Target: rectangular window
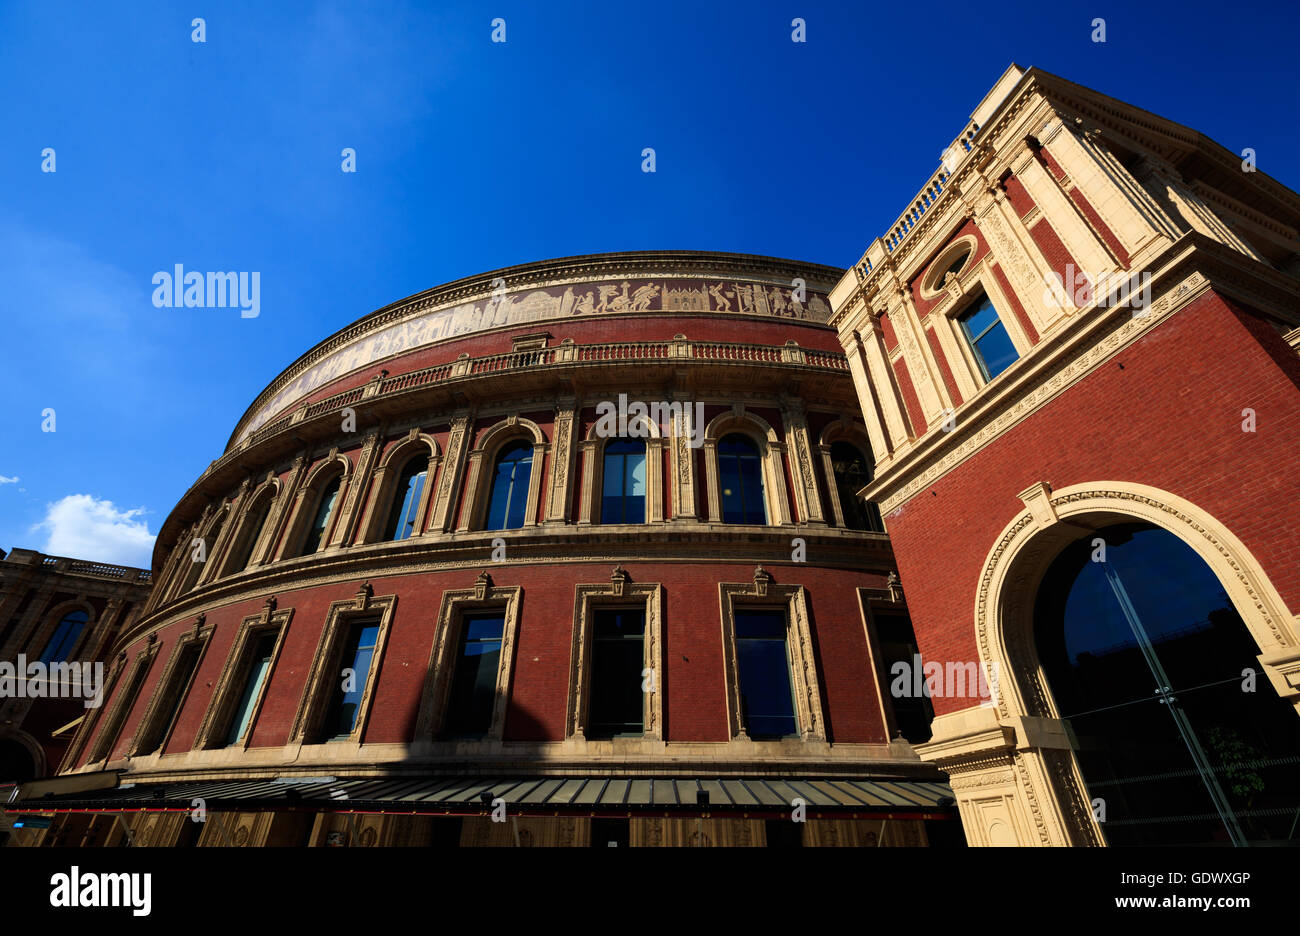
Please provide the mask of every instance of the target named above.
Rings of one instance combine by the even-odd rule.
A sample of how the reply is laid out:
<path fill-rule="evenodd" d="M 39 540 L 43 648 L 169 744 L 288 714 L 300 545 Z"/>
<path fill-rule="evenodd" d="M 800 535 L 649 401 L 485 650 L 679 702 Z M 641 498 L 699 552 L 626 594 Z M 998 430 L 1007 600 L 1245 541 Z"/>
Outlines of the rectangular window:
<path fill-rule="evenodd" d="M 141 740 L 138 753 L 144 755 L 150 754 L 163 748 L 170 736 L 188 693 L 189 686 L 202 654 L 202 643 L 192 640 L 182 649 L 168 686 L 163 687 L 162 703 L 147 734 Z"/>
<path fill-rule="evenodd" d="M 644 729 L 644 712 L 645 694 L 642 689 L 643 673 L 645 666 L 645 611 L 643 607 L 635 609 L 598 608 L 594 611 L 592 636 L 589 721 L 588 736 L 595 737 L 642 736 Z"/>
<path fill-rule="evenodd" d="M 735 614 L 735 643 L 742 716 L 749 736 L 755 739 L 772 739 L 797 736 L 798 728 L 795 710 L 787 642 L 787 624 L 785 611 L 736 608 Z"/>
<path fill-rule="evenodd" d="M 88 758 L 89 763 L 111 756 L 127 717 L 134 707 L 152 663 L 157 648 L 143 650 L 133 662 L 131 672 L 120 696 L 115 700 L 110 714 Z"/>
<path fill-rule="evenodd" d="M 923 666 L 910 618 L 902 615 L 873 613 L 876 637 L 879 645 L 883 670 L 878 677 L 880 685 L 890 687 L 889 702 L 893 709 L 897 729 L 905 739 L 914 744 L 928 742 L 931 738 L 931 726 L 934 716 L 934 709 L 924 682 L 919 682 L 923 690 L 918 694 L 913 690 L 918 681 L 913 673 Z M 901 683 L 898 677 L 900 673 L 905 675 Z M 896 684 L 902 691 L 894 691 Z"/>
<path fill-rule="evenodd" d="M 992 380 L 1018 359 L 1018 354 L 996 310 L 986 295 L 981 294 L 958 320 L 985 380 Z"/>
<path fill-rule="evenodd" d="M 250 726 L 258 698 L 268 674 L 277 637 L 277 633 L 266 633 L 257 638 L 251 653 L 251 661 L 244 687 L 231 720 L 226 740 L 227 746 L 239 743 L 244 737 Z"/>
<path fill-rule="evenodd" d="M 46 646 L 40 657 L 40 662 L 46 664 L 67 661 L 89 619 L 85 611 L 76 611 L 67 615 L 61 620 Z"/>
<path fill-rule="evenodd" d="M 505 620 L 503 612 L 481 614 L 466 614 L 462 619 L 460 645 L 457 657 L 445 732 L 451 736 L 477 737 L 487 734 L 492 723 Z"/>
<path fill-rule="evenodd" d="M 339 670 L 333 675 L 336 680 L 323 730 L 326 740 L 346 740 L 355 729 L 361 703 L 366 687 L 380 628 L 378 621 L 356 621 L 351 624 L 341 656 Z"/>
<path fill-rule="evenodd" d="M 606 523 L 645 523 L 646 457 L 644 451 L 623 451 L 622 448 L 630 448 L 631 444 L 620 439 L 621 449 L 607 452 L 604 463 L 601 522 Z M 612 448 L 618 443 L 610 443 Z"/>

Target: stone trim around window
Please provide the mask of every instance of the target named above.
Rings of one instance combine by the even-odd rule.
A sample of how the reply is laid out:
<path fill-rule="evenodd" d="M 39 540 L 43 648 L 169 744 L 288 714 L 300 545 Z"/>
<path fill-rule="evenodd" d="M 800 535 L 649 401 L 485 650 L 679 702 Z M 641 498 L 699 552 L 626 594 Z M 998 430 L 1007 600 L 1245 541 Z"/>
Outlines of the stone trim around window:
<path fill-rule="evenodd" d="M 309 674 L 293 721 L 288 740 L 288 744 L 307 744 L 326 743 L 318 737 L 327 710 L 330 693 L 338 677 L 344 638 L 350 625 L 356 620 L 378 620 L 379 629 L 354 727 L 346 741 L 359 744 L 366 728 L 386 644 L 397 602 L 396 594 L 375 598 L 370 583 L 365 583 L 352 598 L 331 603 Z"/>
<path fill-rule="evenodd" d="M 735 636 L 735 609 L 739 606 L 773 609 L 779 607 L 786 611 L 788 652 L 790 656 L 792 684 L 800 736 L 803 741 L 826 741 L 826 732 L 812 643 L 806 590 L 800 585 L 777 585 L 772 583 L 772 576 L 760 566 L 756 566 L 752 584 L 719 583 L 725 681 L 730 737 L 749 741 L 742 716 Z"/>
<path fill-rule="evenodd" d="M 62 773 L 72 770 L 76 765 L 88 742 L 94 735 L 105 713 L 103 705 L 88 711 L 66 752 L 57 773 Z M 104 682 L 104 699 L 112 698 L 119 684 L 120 679 L 125 669 L 125 652 L 123 651 L 115 658 Z"/>
<path fill-rule="evenodd" d="M 171 725 L 156 725 L 155 721 L 171 707 L 171 703 L 179 695 L 187 695 L 201 665 L 216 625 L 204 625 L 204 617 L 200 614 L 193 628 L 178 637 L 158 684 L 148 703 L 127 753 L 128 758 L 156 753 L 162 754 L 170 738 Z M 194 671 L 185 685 L 174 685 L 176 671 L 184 654 L 196 642 L 198 656 Z M 144 743 L 157 731 L 166 732 L 159 739 L 157 745 L 151 745 L 149 750 L 142 750 Z"/>
<path fill-rule="evenodd" d="M 472 589 L 444 590 L 438 617 L 435 642 L 432 649 L 416 727 L 416 740 L 439 740 L 443 730 L 455 671 L 464 614 L 481 611 L 504 610 L 501 656 L 496 683 L 495 704 L 491 726 L 483 741 L 502 741 L 513 673 L 514 655 L 523 590 L 520 586 L 496 587 L 487 572 L 481 572 Z"/>
<path fill-rule="evenodd" d="M 649 690 L 644 693 L 643 726 L 642 740 L 658 741 L 663 739 L 662 682 L 664 672 L 662 630 L 663 586 L 659 583 L 632 584 L 621 566 L 615 568 L 610 584 L 577 584 L 575 591 L 574 619 L 566 726 L 566 737 L 585 740 L 590 702 L 592 627 L 593 611 L 600 607 L 624 607 L 643 605 L 645 609 L 644 667 L 651 670 Z"/>
<path fill-rule="evenodd" d="M 276 610 L 275 598 L 268 598 L 262 613 L 244 618 L 213 692 L 192 749 L 201 750 L 225 747 L 221 742 L 226 732 L 251 662 L 249 655 L 257 638 L 266 633 L 276 633 L 276 639 L 267 675 L 253 704 L 254 715 L 244 738 L 231 747 L 246 749 L 249 745 L 268 687 L 272 681 L 287 629 L 293 614 L 293 609 Z"/>
<path fill-rule="evenodd" d="M 128 676 L 122 684 L 123 688 L 114 700 L 103 727 L 97 736 L 88 759 L 88 763 L 102 762 L 107 763 L 111 757 L 127 718 L 137 701 L 160 645 L 154 640 L 134 657 Z"/>
<path fill-rule="evenodd" d="M 468 451 L 466 465 L 467 479 L 464 487 L 466 502 L 461 506 L 460 521 L 455 528 L 457 532 L 485 530 L 497 457 L 507 445 L 516 442 L 531 442 L 533 450 L 523 528 L 537 527 L 543 471 L 550 446 L 541 428 L 531 420 L 512 414 L 485 429 L 476 445 Z"/>

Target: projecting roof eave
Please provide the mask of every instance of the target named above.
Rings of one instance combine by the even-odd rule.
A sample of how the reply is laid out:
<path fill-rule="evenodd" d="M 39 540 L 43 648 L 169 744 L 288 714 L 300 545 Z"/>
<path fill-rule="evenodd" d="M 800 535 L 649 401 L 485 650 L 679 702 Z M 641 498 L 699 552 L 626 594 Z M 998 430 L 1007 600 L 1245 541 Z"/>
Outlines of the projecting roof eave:
<path fill-rule="evenodd" d="M 951 788 L 942 781 L 877 777 L 847 778 L 675 778 L 551 776 L 510 778 L 463 776 L 377 779 L 235 780 L 140 785 L 26 798 L 23 793 L 4 807 L 8 812 L 41 813 L 190 811 L 199 799 L 208 811 L 287 811 L 415 814 L 435 816 L 487 815 L 493 808 L 493 801 L 501 799 L 511 815 L 554 816 L 632 815 L 661 816 L 706 814 L 787 817 L 796 799 L 802 799 L 809 817 L 844 818 L 955 819 L 957 815 Z"/>

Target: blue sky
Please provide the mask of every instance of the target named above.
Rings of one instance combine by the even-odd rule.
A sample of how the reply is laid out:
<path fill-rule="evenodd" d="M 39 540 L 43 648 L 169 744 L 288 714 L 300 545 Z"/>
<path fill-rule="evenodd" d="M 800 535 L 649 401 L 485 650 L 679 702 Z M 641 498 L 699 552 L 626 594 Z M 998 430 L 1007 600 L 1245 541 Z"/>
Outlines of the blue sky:
<path fill-rule="evenodd" d="M 316 341 L 377 307 L 442 282 L 506 265 L 585 252 L 676 248 L 752 252 L 846 266 L 889 225 L 937 165 L 939 155 L 1007 64 L 1035 65 L 1199 129 L 1233 150 L 1254 147 L 1262 170 L 1300 189 L 1296 133 L 1295 5 L 1074 3 L 995 5 L 997 18 L 978 17 L 969 4 L 766 3 L 250 3 L 170 3 L 0 4 L 0 75 L 4 121 L 0 157 L 0 311 L 5 324 L 0 415 L 0 545 L 147 566 L 152 538 L 176 500 L 223 447 L 237 419 L 267 382 Z M 261 314 L 246 320 L 234 309 L 154 308 L 152 276 L 178 263 L 187 269 L 260 271 Z M 342 148 L 356 148 L 357 173 L 340 171 Z M 656 148 L 657 172 L 641 172 L 641 150 Z M 1107 42 L 1091 42 L 1092 19 L 1106 18 Z M 792 18 L 806 20 L 807 43 L 791 42 Z M 490 42 L 493 17 L 506 20 L 506 43 Z M 190 41 L 194 16 L 206 19 L 206 43 Z M 55 148 L 56 173 L 40 172 L 44 148 Z M 55 432 L 41 432 L 45 409 L 55 410 Z"/>

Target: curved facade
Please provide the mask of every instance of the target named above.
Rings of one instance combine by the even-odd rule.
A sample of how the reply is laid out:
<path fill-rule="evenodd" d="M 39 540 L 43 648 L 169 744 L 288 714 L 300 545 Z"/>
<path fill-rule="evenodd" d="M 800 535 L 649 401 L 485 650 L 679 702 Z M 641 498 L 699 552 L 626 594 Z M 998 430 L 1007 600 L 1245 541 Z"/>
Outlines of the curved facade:
<path fill-rule="evenodd" d="M 826 297 L 842 270 L 745 255 L 663 252 L 573 258 L 505 269 L 439 287 L 371 314 L 306 352 L 252 403 L 224 452 L 186 493 L 161 529 L 154 556 L 154 587 L 145 612 L 120 634 L 109 664 L 107 703 L 83 724 L 64 762 L 64 771 L 126 770 L 135 784 L 206 785 L 221 802 L 232 781 L 301 781 L 298 802 L 312 803 L 312 778 L 332 777 L 363 810 L 224 805 L 228 823 L 186 824 L 184 815 L 141 812 L 132 832 L 144 842 L 494 842 L 579 843 L 606 835 L 636 843 L 761 843 L 803 803 L 805 843 L 921 843 L 935 826 L 953 827 L 941 775 L 899 737 L 898 713 L 878 685 L 886 655 L 877 625 L 910 630 L 879 514 L 851 496 L 870 480 L 875 457 Z M 387 811 L 365 799 L 365 780 L 410 782 Z M 502 805 L 514 823 L 491 822 Z"/>

